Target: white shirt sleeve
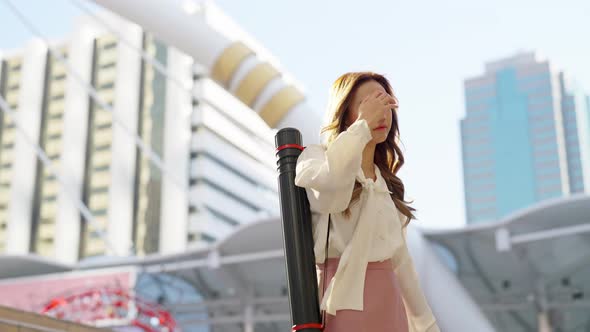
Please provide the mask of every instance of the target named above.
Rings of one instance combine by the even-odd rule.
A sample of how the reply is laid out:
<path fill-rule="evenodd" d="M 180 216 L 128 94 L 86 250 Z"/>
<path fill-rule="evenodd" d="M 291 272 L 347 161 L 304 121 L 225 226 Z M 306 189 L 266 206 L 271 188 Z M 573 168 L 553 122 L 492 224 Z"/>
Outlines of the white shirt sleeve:
<path fill-rule="evenodd" d="M 363 149 L 372 138 L 371 131 L 366 121 L 362 119 L 355 122 L 345 131 L 339 134 L 336 138 L 326 149 L 321 145 L 313 144 L 306 147 L 298 157 L 296 168 L 295 185 L 305 187 L 311 210 L 316 212 L 327 213 L 335 213 L 343 211 L 348 207 L 354 186 L 356 175 L 361 166 Z"/>
<path fill-rule="evenodd" d="M 422 291 L 419 282 L 419 278 L 408 250 L 406 239 L 407 227 L 404 227 L 402 233 L 404 242 L 398 253 L 394 256 L 394 270 L 397 276 L 401 291 L 410 329 L 410 332 L 441 332 L 437 325 L 436 320 Z M 406 217 L 398 211 L 403 226 Z"/>

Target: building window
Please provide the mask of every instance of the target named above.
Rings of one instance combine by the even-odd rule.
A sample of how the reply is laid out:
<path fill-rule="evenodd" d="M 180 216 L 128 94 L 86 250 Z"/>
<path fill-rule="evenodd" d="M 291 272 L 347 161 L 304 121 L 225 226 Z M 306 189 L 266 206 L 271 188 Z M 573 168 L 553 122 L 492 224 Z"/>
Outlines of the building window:
<path fill-rule="evenodd" d="M 208 234 L 206 233 L 201 233 L 201 239 L 205 241 L 206 242 L 210 243 L 215 242 L 216 239 Z"/>
<path fill-rule="evenodd" d="M 117 46 L 117 42 L 116 41 L 112 41 L 114 42 L 111 42 L 107 44 L 103 45 L 102 49 L 105 50 L 112 49 L 116 47 Z"/>
<path fill-rule="evenodd" d="M 65 79 L 67 74 L 63 73 L 52 77 L 52 80 L 55 81 L 60 81 Z"/>
<path fill-rule="evenodd" d="M 100 210 L 96 210 L 92 211 L 92 215 L 95 217 L 100 216 L 106 216 L 107 214 L 107 209 L 98 209 Z"/>
<path fill-rule="evenodd" d="M 60 100 L 64 99 L 64 94 L 62 93 L 55 95 L 51 97 L 52 102 L 53 101 Z"/>
<path fill-rule="evenodd" d="M 104 64 L 103 64 L 99 66 L 99 69 L 102 70 L 106 69 L 113 68 L 116 66 L 116 62 L 109 62 Z"/>
<path fill-rule="evenodd" d="M 103 84 L 98 87 L 98 90 L 103 90 L 110 89 L 114 88 L 114 82 L 111 82 Z"/>

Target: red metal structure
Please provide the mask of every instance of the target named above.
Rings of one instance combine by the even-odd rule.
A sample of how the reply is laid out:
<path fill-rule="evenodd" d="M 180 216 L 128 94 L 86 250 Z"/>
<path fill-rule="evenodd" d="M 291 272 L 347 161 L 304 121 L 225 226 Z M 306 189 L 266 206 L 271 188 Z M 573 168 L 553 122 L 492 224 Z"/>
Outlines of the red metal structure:
<path fill-rule="evenodd" d="M 146 301 L 134 295 L 131 291 L 121 288 L 106 288 L 92 288 L 64 296 L 55 297 L 48 302 L 41 311 L 41 313 L 60 319 L 96 326 L 134 326 L 146 332 L 181 332 L 172 315 L 160 305 Z"/>

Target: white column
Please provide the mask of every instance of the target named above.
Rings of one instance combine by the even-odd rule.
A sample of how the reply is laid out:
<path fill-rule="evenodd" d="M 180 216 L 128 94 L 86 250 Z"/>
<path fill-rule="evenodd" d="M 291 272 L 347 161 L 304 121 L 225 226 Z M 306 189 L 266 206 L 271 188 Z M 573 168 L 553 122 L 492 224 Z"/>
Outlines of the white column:
<path fill-rule="evenodd" d="M 553 330 L 549 315 L 548 300 L 545 280 L 541 277 L 535 281 L 535 299 L 537 311 L 537 324 L 539 332 L 551 332 Z"/>
<path fill-rule="evenodd" d="M 188 203 L 189 162 L 190 152 L 191 125 L 190 116 L 192 109 L 191 94 L 183 90 L 172 81 L 168 80 L 166 86 L 166 107 L 164 119 L 163 158 L 166 170 L 177 180 L 185 182 L 182 188 L 163 175 L 162 184 L 160 231 L 160 252 L 165 253 L 179 252 L 185 250 L 187 245 Z M 176 50 L 170 46 L 167 61 L 169 70 L 173 76 L 189 81 L 191 77 L 191 71 L 192 59 Z"/>
<path fill-rule="evenodd" d="M 243 322 L 244 332 L 254 332 L 255 322 L 254 320 L 255 312 L 253 301 L 256 295 L 254 289 L 252 285 L 247 285 L 245 289 L 241 288 L 246 292 L 241 296 L 244 304 L 244 320 Z"/>
<path fill-rule="evenodd" d="M 248 300 L 244 309 L 244 323 L 243 321 L 244 327 L 244 332 L 254 332 L 254 307 L 250 300 L 249 302 Z"/>
<path fill-rule="evenodd" d="M 552 332 L 552 328 L 549 320 L 549 316 L 547 311 L 537 312 L 537 319 L 538 331 L 541 332 Z"/>
<path fill-rule="evenodd" d="M 21 129 L 25 131 L 27 138 L 24 137 L 20 130 L 16 130 L 11 190 L 8 217 L 6 252 L 10 254 L 28 254 L 31 234 L 33 201 L 35 193 L 35 183 L 37 168 L 37 156 L 34 147 L 30 145 L 29 139 L 38 144 L 39 140 L 45 81 L 45 74 L 47 55 L 47 49 L 41 40 L 33 40 L 25 46 L 22 68 L 19 102 L 19 108 L 16 114 Z"/>
<path fill-rule="evenodd" d="M 141 81 L 141 57 L 138 52 L 123 42 L 119 42 L 117 49 L 117 69 L 115 87 L 114 115 L 121 121 L 122 125 L 113 120 L 112 156 L 110 168 L 111 180 L 109 191 L 108 224 L 107 233 L 115 255 L 128 255 L 132 246 L 133 212 L 134 188 L 136 151 L 135 136 L 137 130 Z M 133 44 L 135 48 L 142 49 L 142 29 L 138 26 L 118 19 L 111 25 L 116 28 L 121 37 Z M 98 112 L 108 112 L 103 109 Z"/>
<path fill-rule="evenodd" d="M 89 96 L 82 84 L 69 74 L 66 83 L 65 103 L 63 123 L 63 133 L 62 140 L 63 148 L 61 156 L 60 173 L 64 180 L 65 184 L 59 187 L 55 243 L 56 259 L 64 263 L 75 263 L 78 259 L 80 236 L 81 217 L 76 200 L 81 200 L 83 187 L 88 127 L 89 105 Z M 70 45 L 68 60 L 69 65 L 76 70 L 76 74 L 81 77 L 84 82 L 90 83 L 93 60 L 93 45 L 97 32 L 90 26 L 83 22 L 79 22 L 74 30 Z"/>

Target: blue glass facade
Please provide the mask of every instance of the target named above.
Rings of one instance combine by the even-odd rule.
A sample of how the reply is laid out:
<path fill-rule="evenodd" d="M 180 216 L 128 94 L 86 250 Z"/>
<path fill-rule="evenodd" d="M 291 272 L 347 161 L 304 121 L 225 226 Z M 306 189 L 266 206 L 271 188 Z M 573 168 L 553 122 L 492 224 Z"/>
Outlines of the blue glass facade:
<path fill-rule="evenodd" d="M 553 75 L 548 63 L 536 61 L 534 54 L 527 53 L 488 64 L 484 75 L 465 81 L 465 91 L 466 116 L 461 121 L 461 128 L 466 215 L 468 223 L 491 221 L 498 219 L 542 200 L 584 190 L 582 178 L 583 170 L 588 168 L 579 155 L 580 146 L 578 129 L 580 102 L 575 102 L 575 97 L 567 98 L 566 87 L 558 75 Z M 588 116 L 587 98 L 584 98 L 583 108 Z M 587 134 L 590 127 L 590 119 L 586 129 Z"/>
<path fill-rule="evenodd" d="M 518 89 L 516 70 L 509 68 L 496 72 L 496 83 L 497 97 L 489 109 L 493 147 L 493 158 L 495 166 L 494 175 L 496 185 L 494 194 L 497 202 L 496 210 L 499 215 L 504 215 L 520 207 L 533 203 L 535 199 L 535 185 L 533 168 L 532 143 L 528 120 L 527 95 Z"/>

